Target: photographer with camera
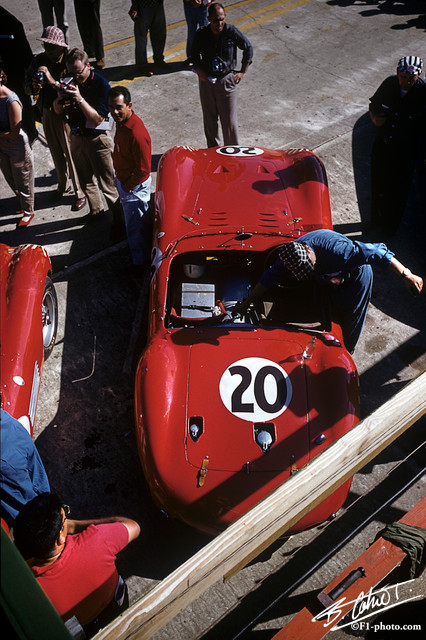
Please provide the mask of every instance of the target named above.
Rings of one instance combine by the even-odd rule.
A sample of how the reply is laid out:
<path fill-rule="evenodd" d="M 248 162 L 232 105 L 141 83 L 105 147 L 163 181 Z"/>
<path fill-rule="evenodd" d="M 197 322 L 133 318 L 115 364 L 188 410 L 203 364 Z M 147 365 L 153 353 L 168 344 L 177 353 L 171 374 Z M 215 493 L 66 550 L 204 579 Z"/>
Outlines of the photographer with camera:
<path fill-rule="evenodd" d="M 86 200 L 78 179 L 77 174 L 71 154 L 70 137 L 71 133 L 68 123 L 62 114 L 56 114 L 52 104 L 57 96 L 57 91 L 61 87 L 60 80 L 66 73 L 65 57 L 68 49 L 63 32 L 55 26 L 47 26 L 39 40 L 43 43 L 44 51 L 35 56 L 26 72 L 25 81 L 25 89 L 27 94 L 32 95 L 36 98 L 45 136 L 51 153 L 57 176 L 58 186 L 53 195 L 52 200 L 57 201 L 61 199 L 63 195 L 69 192 L 71 188 L 69 183 L 72 183 L 75 195 L 74 210 L 80 210 L 85 206 Z"/>
<path fill-rule="evenodd" d="M 233 25 L 225 23 L 226 14 L 222 4 L 215 2 L 209 6 L 208 13 L 209 25 L 196 31 L 191 51 L 192 62 L 199 79 L 199 86 L 200 98 L 203 114 L 204 128 L 208 147 L 219 146 L 218 127 L 218 119 L 220 118 L 223 133 L 224 145 L 238 145 L 238 132 L 236 87 L 244 77 L 252 61 L 253 49 L 248 39 Z M 237 63 L 237 49 L 241 49 L 243 52 L 240 72 L 235 70 Z"/>
<path fill-rule="evenodd" d="M 100 190 L 103 194 L 113 217 L 113 222 L 122 220 L 122 211 L 118 193 L 115 185 L 112 156 L 113 142 L 108 133 L 113 127 L 113 121 L 109 114 L 107 97 L 110 87 L 106 79 L 91 67 L 87 53 L 81 49 L 73 48 L 66 57 L 67 71 L 72 80 L 64 85 L 58 92 L 58 96 L 54 102 L 54 108 L 57 114 L 66 113 L 71 127 L 71 149 L 81 185 L 89 204 L 90 211 L 86 221 L 92 221 L 103 214 L 103 206 Z"/>

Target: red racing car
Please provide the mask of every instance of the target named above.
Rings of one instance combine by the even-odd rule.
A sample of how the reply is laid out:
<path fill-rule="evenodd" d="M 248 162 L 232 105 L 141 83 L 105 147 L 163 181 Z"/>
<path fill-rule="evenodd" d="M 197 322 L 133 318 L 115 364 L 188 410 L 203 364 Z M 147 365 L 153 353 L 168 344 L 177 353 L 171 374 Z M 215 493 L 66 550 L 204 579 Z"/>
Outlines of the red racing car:
<path fill-rule="evenodd" d="M 330 320 L 326 304 L 312 284 L 273 290 L 266 300 L 251 306 L 244 317 L 233 314 L 234 306 L 248 295 L 266 268 L 275 260 L 279 247 L 312 230 L 332 227 L 327 181 L 324 167 L 318 157 L 306 150 L 270 150 L 253 147 L 232 146 L 210 149 L 172 148 L 160 159 L 155 206 L 153 264 L 149 303 L 148 341 L 137 368 L 135 388 L 136 425 L 139 453 L 146 479 L 157 506 L 203 532 L 216 534 L 249 510 L 315 456 L 356 425 L 359 419 L 359 390 L 356 366 L 343 344 L 341 327 Z M 291 531 L 302 530 L 323 521 L 342 506 L 350 487 L 350 480 L 301 520 Z"/>
<path fill-rule="evenodd" d="M 34 245 L 22 245 L 15 248 L 0 244 L 1 292 L 1 407 L 13 417 L 19 420 L 32 436 L 44 359 L 49 355 L 54 345 L 56 337 L 58 318 L 56 293 L 51 279 L 52 269 L 49 257 L 44 248 Z"/>

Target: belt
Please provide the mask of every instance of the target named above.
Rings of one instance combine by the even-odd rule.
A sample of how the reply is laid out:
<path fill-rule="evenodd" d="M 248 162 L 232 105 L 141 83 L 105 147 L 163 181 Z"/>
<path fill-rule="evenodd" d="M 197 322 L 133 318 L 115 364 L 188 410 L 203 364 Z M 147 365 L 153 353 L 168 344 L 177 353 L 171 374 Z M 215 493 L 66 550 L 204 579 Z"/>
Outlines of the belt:
<path fill-rule="evenodd" d="M 105 131 L 94 130 L 88 129 L 82 129 L 79 127 L 72 128 L 74 127 L 71 128 L 71 133 L 74 135 L 81 137 L 91 138 L 95 138 L 99 136 L 108 133 Z"/>

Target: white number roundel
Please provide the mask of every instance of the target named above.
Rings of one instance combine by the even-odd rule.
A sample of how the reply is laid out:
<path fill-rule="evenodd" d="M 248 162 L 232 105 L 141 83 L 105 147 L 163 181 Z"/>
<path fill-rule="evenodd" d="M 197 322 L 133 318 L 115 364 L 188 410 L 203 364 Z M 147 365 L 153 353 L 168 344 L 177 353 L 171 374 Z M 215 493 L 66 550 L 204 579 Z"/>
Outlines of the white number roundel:
<path fill-rule="evenodd" d="M 239 360 L 228 367 L 222 375 L 219 385 L 220 396 L 226 408 L 234 415 L 244 420 L 259 422 L 265 422 L 275 418 L 284 412 L 290 402 L 292 394 L 292 388 L 290 380 L 286 372 L 276 363 L 265 358 L 251 357 Z"/>
<path fill-rule="evenodd" d="M 261 149 L 256 147 L 250 146 L 233 146 L 224 146 L 217 149 L 216 148 L 216 152 L 222 155 L 243 157 L 260 155 L 265 152 Z"/>

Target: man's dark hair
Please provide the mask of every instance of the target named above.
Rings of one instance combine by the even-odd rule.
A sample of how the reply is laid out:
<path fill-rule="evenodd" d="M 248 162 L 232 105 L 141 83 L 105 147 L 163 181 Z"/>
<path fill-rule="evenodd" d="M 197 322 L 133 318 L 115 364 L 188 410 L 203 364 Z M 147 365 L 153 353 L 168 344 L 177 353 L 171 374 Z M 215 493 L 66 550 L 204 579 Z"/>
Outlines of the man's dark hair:
<path fill-rule="evenodd" d="M 62 502 L 56 494 L 48 493 L 44 493 L 37 496 L 23 506 L 16 519 L 13 528 L 14 541 L 16 546 L 26 560 L 30 558 L 46 559 L 51 555 L 54 548 L 63 524 Z"/>
<path fill-rule="evenodd" d="M 131 101 L 131 96 L 129 91 L 127 87 L 118 85 L 111 88 L 108 92 L 107 99 L 113 98 L 111 99 L 116 98 L 122 95 L 125 103 L 127 106 Z"/>
<path fill-rule="evenodd" d="M 217 2 L 213 2 L 208 8 L 208 16 L 211 17 L 216 14 L 219 9 L 225 10 L 224 6 L 221 3 Z"/>

